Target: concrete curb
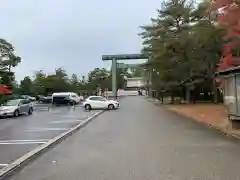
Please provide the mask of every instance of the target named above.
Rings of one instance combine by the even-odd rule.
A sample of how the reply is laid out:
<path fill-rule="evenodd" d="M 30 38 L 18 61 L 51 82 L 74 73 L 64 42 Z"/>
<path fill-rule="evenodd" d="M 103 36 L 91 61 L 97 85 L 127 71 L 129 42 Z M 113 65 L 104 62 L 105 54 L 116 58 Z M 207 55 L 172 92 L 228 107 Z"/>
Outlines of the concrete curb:
<path fill-rule="evenodd" d="M 176 111 L 170 109 L 161 105 L 159 100 L 156 99 L 146 98 L 147 100 L 157 106 L 160 106 L 168 111 L 177 115 L 180 116 L 184 117 L 191 120 L 192 121 L 196 123 L 206 127 L 207 128 L 211 129 L 223 135 L 234 139 L 234 140 L 238 140 L 238 141 L 240 140 L 240 136 L 237 135 L 233 133 L 227 131 L 223 129 L 217 127 L 210 124 L 202 123 L 188 116 Z"/>
<path fill-rule="evenodd" d="M 20 170 L 31 161 L 33 160 L 42 154 L 46 151 L 53 147 L 72 134 L 88 124 L 89 122 L 104 112 L 104 110 L 101 111 L 96 113 L 79 124 L 65 132 L 50 140 L 46 143 L 29 152 L 23 156 L 13 162 L 7 166 L 0 170 L 0 180 L 7 179 L 11 177 L 12 175 Z"/>

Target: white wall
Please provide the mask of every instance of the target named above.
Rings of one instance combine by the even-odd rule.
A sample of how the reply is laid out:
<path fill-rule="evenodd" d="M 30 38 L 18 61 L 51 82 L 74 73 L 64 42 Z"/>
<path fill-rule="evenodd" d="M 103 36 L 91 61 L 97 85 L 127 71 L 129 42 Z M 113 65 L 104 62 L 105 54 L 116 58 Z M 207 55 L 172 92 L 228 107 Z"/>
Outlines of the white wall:
<path fill-rule="evenodd" d="M 137 79 L 127 79 L 127 87 L 142 87 L 146 84 L 145 83 L 143 79 L 142 80 L 140 79 L 135 80 Z"/>
<path fill-rule="evenodd" d="M 128 91 L 120 89 L 118 92 L 118 96 L 137 96 L 138 95 L 138 91 L 134 90 L 132 91 Z M 112 96 L 112 91 L 108 91 L 108 96 Z"/>

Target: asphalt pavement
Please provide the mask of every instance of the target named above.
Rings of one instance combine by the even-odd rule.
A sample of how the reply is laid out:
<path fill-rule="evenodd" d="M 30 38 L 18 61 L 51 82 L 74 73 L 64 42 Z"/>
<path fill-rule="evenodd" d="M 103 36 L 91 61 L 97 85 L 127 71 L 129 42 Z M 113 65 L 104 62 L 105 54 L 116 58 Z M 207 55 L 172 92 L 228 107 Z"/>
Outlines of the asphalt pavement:
<path fill-rule="evenodd" d="M 71 136 L 67 139 L 28 165 L 20 172 L 13 177 L 12 180 L 107 180 L 211 180 L 236 180 L 240 178 L 239 170 L 240 162 L 240 146 L 238 142 L 200 125 L 186 118 L 171 113 L 163 108 L 155 106 L 141 97 L 128 97 L 121 100 L 121 109 L 113 111 L 107 111 L 95 119 L 85 127 Z"/>
<path fill-rule="evenodd" d="M 28 152 L 43 144 L 57 136 L 67 130 L 75 126 L 84 120 L 91 116 L 98 111 L 94 111 L 86 112 L 81 106 L 71 107 L 55 107 L 51 108 L 51 106 L 42 104 L 40 105 L 35 105 L 34 111 L 33 115 L 23 115 L 19 117 L 15 118 L 4 118 L 0 119 L 0 169 L 6 166 L 15 160 L 19 158 Z"/>

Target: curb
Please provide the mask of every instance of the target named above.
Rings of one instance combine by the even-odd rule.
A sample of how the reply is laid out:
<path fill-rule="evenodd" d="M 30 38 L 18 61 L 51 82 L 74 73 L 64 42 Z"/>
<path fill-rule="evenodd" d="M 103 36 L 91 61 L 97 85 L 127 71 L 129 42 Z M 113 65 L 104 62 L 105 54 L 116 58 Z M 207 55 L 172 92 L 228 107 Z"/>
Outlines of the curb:
<path fill-rule="evenodd" d="M 85 126 L 95 118 L 104 112 L 104 110 L 101 111 L 96 113 L 79 124 L 54 138 L 50 140 L 46 143 L 29 152 L 13 162 L 7 166 L 0 170 L 0 180 L 7 179 L 11 177 L 12 175 L 20 170 L 30 162 L 48 150 L 52 147 L 53 147 L 77 131 Z"/>
<path fill-rule="evenodd" d="M 200 125 L 212 130 L 216 131 L 216 132 L 233 139 L 236 140 L 240 141 L 240 136 L 237 135 L 233 133 L 227 131 L 223 129 L 217 127 L 210 124 L 208 124 L 202 123 L 194 119 L 193 118 L 176 111 L 170 109 L 161 105 L 162 104 L 159 104 L 160 101 L 156 99 L 148 98 L 146 98 L 146 100 L 152 103 L 157 106 L 160 106 L 168 111 L 177 115 L 180 116 L 184 117 L 198 124 L 200 124 Z"/>

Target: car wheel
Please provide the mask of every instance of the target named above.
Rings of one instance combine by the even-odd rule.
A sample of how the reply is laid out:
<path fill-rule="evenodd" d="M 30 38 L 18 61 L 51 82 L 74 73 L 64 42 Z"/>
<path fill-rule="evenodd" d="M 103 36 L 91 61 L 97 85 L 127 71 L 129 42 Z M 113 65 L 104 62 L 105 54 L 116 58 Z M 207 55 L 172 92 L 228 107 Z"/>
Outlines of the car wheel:
<path fill-rule="evenodd" d="M 69 101 L 68 104 L 70 106 L 74 106 L 75 105 L 75 101 Z"/>
<path fill-rule="evenodd" d="M 113 104 L 109 104 L 108 107 L 109 110 L 115 109 L 114 105 Z"/>
<path fill-rule="evenodd" d="M 91 110 L 91 106 L 88 104 L 85 105 L 85 110 Z"/>
<path fill-rule="evenodd" d="M 19 111 L 17 110 L 15 110 L 13 115 L 15 116 L 13 117 L 18 117 L 19 115 Z"/>
<path fill-rule="evenodd" d="M 77 103 L 78 102 L 74 101 L 72 103 L 73 106 L 77 105 Z"/>
<path fill-rule="evenodd" d="M 28 114 L 31 115 L 32 115 L 33 111 L 33 110 L 32 106 L 31 108 L 29 108 Z"/>

